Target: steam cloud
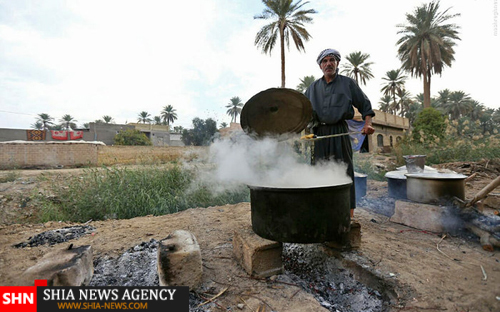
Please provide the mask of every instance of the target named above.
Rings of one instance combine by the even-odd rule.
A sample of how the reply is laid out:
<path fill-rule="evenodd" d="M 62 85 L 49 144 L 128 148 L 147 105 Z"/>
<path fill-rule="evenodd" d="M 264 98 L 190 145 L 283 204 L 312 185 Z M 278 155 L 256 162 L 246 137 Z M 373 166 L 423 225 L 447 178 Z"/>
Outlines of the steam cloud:
<path fill-rule="evenodd" d="M 241 184 L 266 187 L 291 188 L 308 188 L 346 184 L 352 182 L 351 178 L 346 174 L 346 165 L 334 162 L 330 162 L 313 166 L 307 163 L 305 159 L 301 159 L 299 154 L 294 151 L 292 140 L 279 140 L 274 138 L 254 139 L 246 135 L 242 135 L 231 138 L 219 139 L 210 146 L 209 153 L 207 161 L 210 165 L 209 179 L 214 183 L 218 183 L 222 186 L 228 184 L 232 185 Z"/>

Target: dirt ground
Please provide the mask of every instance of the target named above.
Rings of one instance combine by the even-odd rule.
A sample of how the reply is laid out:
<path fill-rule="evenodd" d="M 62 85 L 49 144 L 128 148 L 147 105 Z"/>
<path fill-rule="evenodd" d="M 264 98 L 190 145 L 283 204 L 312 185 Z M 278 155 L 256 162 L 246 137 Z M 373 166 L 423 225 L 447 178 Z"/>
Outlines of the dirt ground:
<path fill-rule="evenodd" d="M 315 299 L 314 290 L 303 288 L 285 277 L 258 279 L 250 278 L 234 259 L 231 244 L 234 230 L 251 226 L 250 203 L 204 208 L 191 209 L 171 215 L 142 217 L 126 220 L 92 221 L 88 223 L 95 231 L 76 240 L 51 246 L 43 245 L 35 247 L 17 248 L 13 246 L 47 230 L 58 229 L 76 224 L 56 222 L 49 222 L 45 224 L 32 224 L 28 222 L 36 209 L 23 199 L 35 188 L 50 188 L 52 179 L 63 179 L 66 174 L 78 174 L 80 169 L 61 169 L 57 170 L 22 170 L 14 182 L 0 183 L 0 285 L 18 285 L 23 271 L 32 266 L 45 254 L 55 249 L 66 248 L 72 243 L 76 246 L 92 245 L 95 258 L 118 258 L 126 251 L 144 242 L 162 239 L 175 230 L 182 229 L 190 231 L 196 236 L 202 252 L 204 276 L 203 287 L 206 297 L 212 297 L 227 288 L 213 303 L 205 306 L 210 311 L 340 311 L 325 306 Z M 482 249 L 477 238 L 470 234 L 455 235 L 427 232 L 390 222 L 388 217 L 366 206 L 372 201 L 387 197 L 387 183 L 368 180 L 368 193 L 356 211 L 355 218 L 361 223 L 362 239 L 361 247 L 355 251 L 338 252 L 320 244 L 313 246 L 329 257 L 337 259 L 341 266 L 340 271 L 346 269 L 356 279 L 381 294 L 387 304 L 377 311 L 500 311 L 500 254 L 498 249 L 489 252 Z M 476 176 L 466 184 L 466 198 L 469 199 L 500 173 L 499 163 L 481 162 L 477 163 L 456 163 L 440 166 L 468 175 L 477 172 Z M 5 176 L 8 172 L 0 172 L 0 177 Z"/>

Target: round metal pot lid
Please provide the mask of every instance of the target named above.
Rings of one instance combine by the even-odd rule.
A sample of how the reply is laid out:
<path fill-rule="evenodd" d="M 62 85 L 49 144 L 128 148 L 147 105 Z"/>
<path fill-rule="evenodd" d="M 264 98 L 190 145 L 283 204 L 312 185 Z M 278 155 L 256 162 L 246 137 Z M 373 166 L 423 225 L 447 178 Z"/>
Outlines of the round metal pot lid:
<path fill-rule="evenodd" d="M 398 170 L 394 171 L 391 171 L 386 173 L 385 176 L 386 178 L 391 179 L 398 179 L 405 180 L 407 179 L 405 175 L 407 171 L 405 170 Z"/>
<path fill-rule="evenodd" d="M 354 173 L 355 178 L 367 178 L 367 174 L 365 174 L 361 173 L 355 172 Z"/>
<path fill-rule="evenodd" d="M 259 136 L 272 135 L 277 135 L 287 133 L 299 133 L 305 128 L 312 118 L 312 106 L 308 98 L 300 92 L 291 89 L 281 88 L 271 88 L 257 94 L 248 100 L 241 111 L 240 122 L 244 131 L 249 134 L 255 133 Z"/>
<path fill-rule="evenodd" d="M 428 166 L 424 166 L 424 171 L 435 171 L 437 172 L 438 170 L 432 167 Z M 401 166 L 397 168 L 396 169 L 396 170 L 401 171 L 407 171 L 407 169 L 406 165 L 402 165 L 404 166 Z"/>
<path fill-rule="evenodd" d="M 431 179 L 452 180 L 459 180 L 467 178 L 467 176 L 461 174 L 453 173 L 448 173 L 432 172 L 428 173 L 422 172 L 424 173 L 405 173 L 406 177 L 410 178 L 425 179 Z"/>

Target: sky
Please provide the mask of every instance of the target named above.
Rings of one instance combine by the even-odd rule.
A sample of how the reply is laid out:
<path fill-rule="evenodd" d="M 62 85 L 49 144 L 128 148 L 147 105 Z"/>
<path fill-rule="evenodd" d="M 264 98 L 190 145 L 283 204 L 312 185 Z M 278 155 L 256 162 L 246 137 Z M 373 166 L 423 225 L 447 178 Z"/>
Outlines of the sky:
<path fill-rule="evenodd" d="M 265 9 L 261 0 L 202 0 L 180 1 L 148 0 L 0 0 L 0 128 L 29 129 L 40 113 L 47 113 L 58 122 L 64 114 L 72 115 L 80 126 L 108 115 L 117 123 L 137 122 L 139 113 L 145 111 L 157 117 L 166 105 L 173 105 L 178 117 L 172 125 L 191 129 L 193 118 L 214 119 L 218 125 L 232 121 L 225 111 L 232 97 L 239 96 L 243 103 L 261 91 L 281 85 L 279 45 L 271 54 L 264 54 L 254 45 L 255 35 L 268 21 L 253 18 Z M 322 74 L 315 61 L 319 52 L 326 48 L 336 48 L 343 56 L 356 51 L 370 54 L 374 77 L 362 89 L 370 99 L 373 107 L 377 109 L 386 72 L 401 67 L 397 55 L 398 25 L 406 23 L 405 16 L 427 1 L 415 0 L 348 0 L 310 0 L 303 8 L 314 9 L 313 23 L 305 25 L 312 37 L 305 45 L 305 52 L 299 52 L 292 43 L 286 53 L 286 87 L 295 89 L 305 75 L 320 78 Z M 449 9 L 448 14 L 462 14 L 450 21 L 460 26 L 460 40 L 455 48 L 455 62 L 440 75 L 432 76 L 431 95 L 436 96 L 440 90 L 462 91 L 489 108 L 500 108 L 500 100 L 497 95 L 500 42 L 498 31 L 498 0 L 440 0 L 441 10 Z M 423 92 L 422 79 L 410 76 L 406 84 L 407 90 L 413 95 Z"/>

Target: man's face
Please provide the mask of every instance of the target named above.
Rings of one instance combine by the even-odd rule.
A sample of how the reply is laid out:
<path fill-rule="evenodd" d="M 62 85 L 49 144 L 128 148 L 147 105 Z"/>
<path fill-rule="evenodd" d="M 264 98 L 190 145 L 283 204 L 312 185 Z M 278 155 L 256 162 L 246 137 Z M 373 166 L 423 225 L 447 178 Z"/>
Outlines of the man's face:
<path fill-rule="evenodd" d="M 338 63 L 335 57 L 333 56 L 325 56 L 327 57 L 323 58 L 320 64 L 320 67 L 324 75 L 329 77 L 333 77 L 335 76 Z"/>

